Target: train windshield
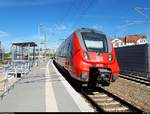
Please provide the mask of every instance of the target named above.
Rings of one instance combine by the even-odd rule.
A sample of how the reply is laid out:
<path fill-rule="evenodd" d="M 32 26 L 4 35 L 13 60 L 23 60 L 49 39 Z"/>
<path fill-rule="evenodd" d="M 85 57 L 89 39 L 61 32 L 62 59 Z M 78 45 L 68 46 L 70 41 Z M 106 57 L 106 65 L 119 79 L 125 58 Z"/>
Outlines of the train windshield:
<path fill-rule="evenodd" d="M 94 52 L 100 52 L 101 53 L 108 52 L 108 48 L 106 36 L 103 34 L 97 33 L 83 32 L 81 33 L 86 49 L 87 47 L 87 51 Z"/>

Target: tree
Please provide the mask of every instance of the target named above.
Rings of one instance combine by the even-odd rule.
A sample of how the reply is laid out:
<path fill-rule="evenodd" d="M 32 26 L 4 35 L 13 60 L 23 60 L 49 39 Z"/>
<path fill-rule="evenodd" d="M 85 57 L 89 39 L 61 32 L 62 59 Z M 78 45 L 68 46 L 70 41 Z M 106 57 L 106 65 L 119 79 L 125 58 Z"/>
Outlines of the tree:
<path fill-rule="evenodd" d="M 4 60 L 10 60 L 11 58 L 11 52 L 6 52 L 8 53 L 4 53 Z"/>

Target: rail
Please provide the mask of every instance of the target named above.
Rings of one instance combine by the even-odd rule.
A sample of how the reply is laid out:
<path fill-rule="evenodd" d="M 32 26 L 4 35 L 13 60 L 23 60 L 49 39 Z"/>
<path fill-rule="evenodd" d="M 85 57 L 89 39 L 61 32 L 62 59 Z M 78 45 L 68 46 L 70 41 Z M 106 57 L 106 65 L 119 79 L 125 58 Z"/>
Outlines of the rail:
<path fill-rule="evenodd" d="M 144 84 L 148 86 L 150 86 L 150 80 L 146 78 L 139 77 L 134 75 L 126 74 L 121 73 L 120 75 L 119 73 L 119 77 L 122 78 L 129 80 L 134 81 L 138 83 Z"/>
<path fill-rule="evenodd" d="M 98 88 L 100 89 L 94 90 L 82 89 L 81 92 L 88 100 L 89 101 L 94 105 L 95 108 L 96 106 L 97 111 L 100 112 L 138 112 L 142 113 L 143 111 L 140 109 L 139 109 L 126 101 L 122 99 L 117 96 L 116 96 L 102 88 Z"/>
<path fill-rule="evenodd" d="M 141 78 L 146 78 L 144 79 L 150 80 L 150 72 L 148 71 L 144 71 L 140 69 L 137 70 L 129 68 L 125 68 L 121 70 L 121 74 L 123 74 L 133 76 L 137 76 Z"/>

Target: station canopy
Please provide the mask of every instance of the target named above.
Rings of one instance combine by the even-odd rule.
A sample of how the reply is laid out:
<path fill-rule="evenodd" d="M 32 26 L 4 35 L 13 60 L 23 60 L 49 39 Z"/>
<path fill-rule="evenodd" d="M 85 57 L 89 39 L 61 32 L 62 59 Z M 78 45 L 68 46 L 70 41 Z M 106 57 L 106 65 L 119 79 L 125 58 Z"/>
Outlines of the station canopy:
<path fill-rule="evenodd" d="M 28 46 L 32 47 L 36 47 L 38 45 L 34 42 L 24 42 L 20 43 L 13 43 L 12 45 L 23 47 L 28 47 Z"/>

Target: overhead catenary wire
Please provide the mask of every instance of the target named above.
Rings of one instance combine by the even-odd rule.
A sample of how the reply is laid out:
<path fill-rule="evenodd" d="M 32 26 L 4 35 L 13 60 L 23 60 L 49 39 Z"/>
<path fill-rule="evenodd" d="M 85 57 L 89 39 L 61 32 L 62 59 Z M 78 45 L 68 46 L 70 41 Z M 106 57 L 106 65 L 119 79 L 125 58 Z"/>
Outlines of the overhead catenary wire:
<path fill-rule="evenodd" d="M 135 7 L 134 10 L 145 17 L 145 18 L 150 19 L 148 15 L 147 17 L 146 13 L 145 15 L 143 11 L 141 11 L 143 8 L 137 7 Z M 146 9 L 147 9 L 148 8 L 146 8 Z M 144 9 L 145 9 L 145 8 L 144 8 Z"/>
<path fill-rule="evenodd" d="M 133 20 L 134 19 L 130 20 L 125 21 L 128 23 L 122 25 L 119 27 L 117 27 L 121 29 L 120 30 L 119 32 L 118 30 L 116 34 L 120 33 L 122 31 L 126 30 L 129 26 L 137 24 L 148 23 L 150 23 L 150 17 L 144 13 L 144 10 L 150 10 L 150 8 L 138 7 L 134 7 L 133 10 L 136 11 L 136 12 L 144 17 L 144 19 L 135 19 Z"/>
<path fill-rule="evenodd" d="M 137 23 L 146 23 L 144 22 L 149 23 L 150 21 L 150 17 L 144 13 L 144 10 L 150 10 L 150 8 L 146 8 L 138 7 L 134 7 L 134 11 L 135 11 L 144 17 L 144 19 L 139 20 L 135 19 L 137 20 L 132 20 L 128 22 Z"/>

